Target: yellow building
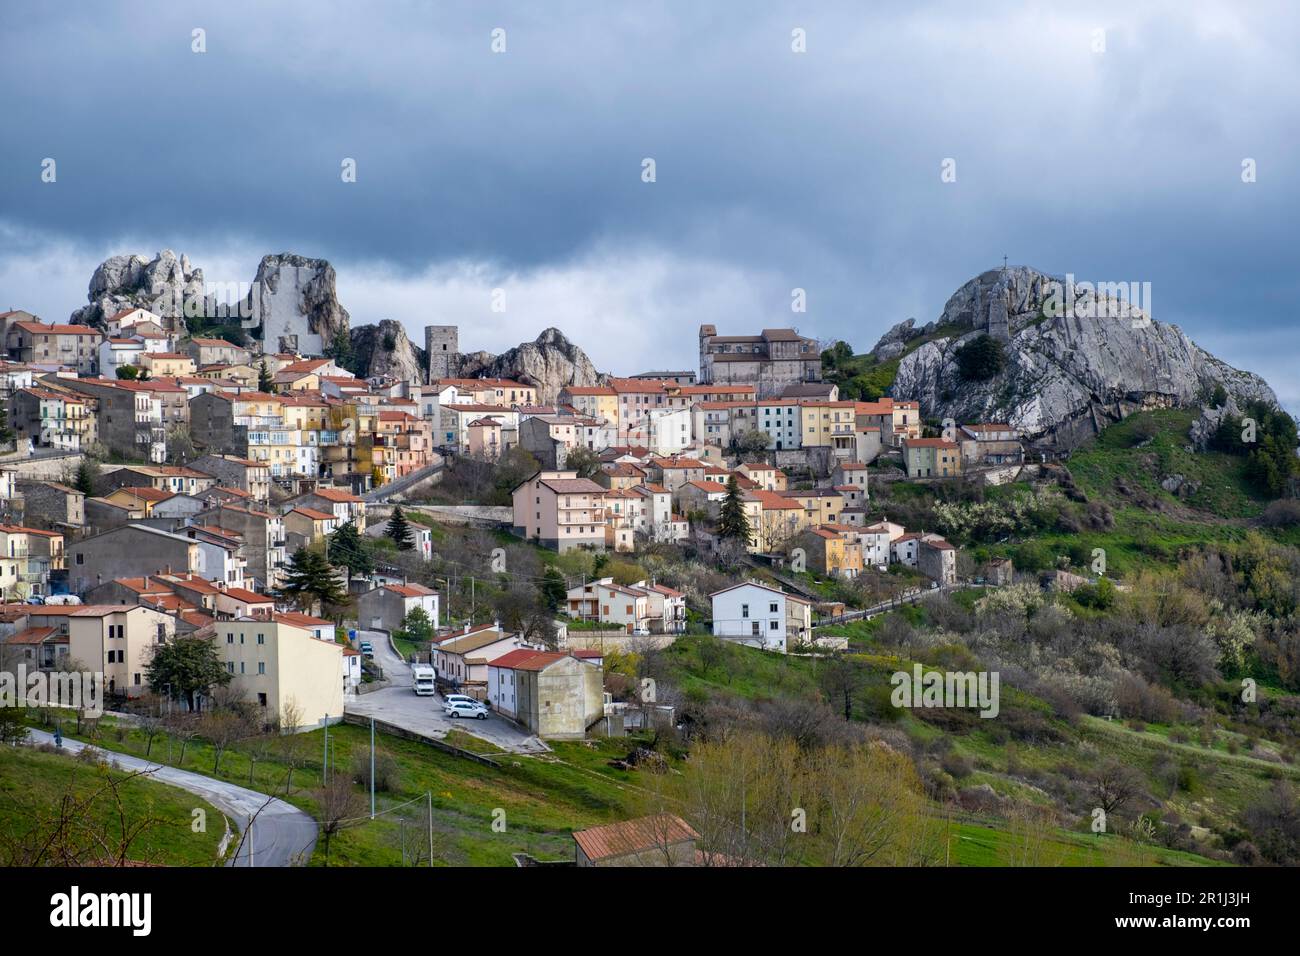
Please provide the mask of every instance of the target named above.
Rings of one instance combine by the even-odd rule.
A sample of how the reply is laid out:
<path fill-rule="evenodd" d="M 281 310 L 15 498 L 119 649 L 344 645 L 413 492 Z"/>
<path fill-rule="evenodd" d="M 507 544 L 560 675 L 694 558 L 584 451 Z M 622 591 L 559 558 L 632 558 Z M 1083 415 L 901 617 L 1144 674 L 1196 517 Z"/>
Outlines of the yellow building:
<path fill-rule="evenodd" d="M 294 729 L 311 729 L 342 718 L 345 680 L 344 646 L 335 642 L 332 634 L 321 640 L 312 629 L 290 623 L 278 614 L 269 618 L 248 618 L 219 622 L 196 633 L 213 639 L 218 657 L 232 677 L 231 686 L 238 690 L 245 700 L 262 708 L 268 722 L 277 721 L 284 725 L 290 718 L 289 709 L 295 710 Z"/>
<path fill-rule="evenodd" d="M 141 365 L 149 371 L 151 376 L 156 379 L 193 375 L 196 370 L 195 363 L 190 356 L 179 353 L 158 352 L 152 353 L 146 351 L 141 358 Z"/>
<path fill-rule="evenodd" d="M 562 390 L 559 396 L 560 404 L 570 404 L 582 415 L 601 420 L 609 424 L 616 423 L 618 415 L 618 395 L 613 388 L 606 386 L 568 386 Z"/>
<path fill-rule="evenodd" d="M 814 570 L 824 574 L 840 577 L 855 577 L 862 572 L 862 553 L 858 544 L 847 536 L 825 528 L 815 528 L 810 538 L 809 564 Z"/>
<path fill-rule="evenodd" d="M 801 403 L 801 443 L 804 448 L 817 447 L 830 447 L 842 456 L 852 454 L 855 450 L 856 403 L 849 401 L 809 401 Z"/>

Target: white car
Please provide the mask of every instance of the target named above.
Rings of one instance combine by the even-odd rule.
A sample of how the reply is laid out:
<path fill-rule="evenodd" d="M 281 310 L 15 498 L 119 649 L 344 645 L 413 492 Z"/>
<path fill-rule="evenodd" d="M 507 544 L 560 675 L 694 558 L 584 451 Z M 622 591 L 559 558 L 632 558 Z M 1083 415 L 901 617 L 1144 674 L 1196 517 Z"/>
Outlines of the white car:
<path fill-rule="evenodd" d="M 456 694 L 448 694 L 444 696 L 444 706 L 448 703 L 460 701 L 463 702 L 473 703 L 482 703 L 475 698 L 466 695 Z"/>
<path fill-rule="evenodd" d="M 444 706 L 444 715 L 449 718 L 466 717 L 472 717 L 478 719 L 486 719 L 488 715 L 488 709 L 479 701 L 453 700 L 447 702 Z"/>

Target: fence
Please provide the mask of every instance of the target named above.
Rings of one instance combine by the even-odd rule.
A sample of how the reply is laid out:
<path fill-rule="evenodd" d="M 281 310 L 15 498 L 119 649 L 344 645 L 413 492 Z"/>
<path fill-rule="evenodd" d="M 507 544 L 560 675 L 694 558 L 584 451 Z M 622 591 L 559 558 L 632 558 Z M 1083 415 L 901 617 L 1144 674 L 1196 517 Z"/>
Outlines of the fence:
<path fill-rule="evenodd" d="M 363 727 L 369 727 L 373 721 L 374 727 L 380 732 L 425 744 L 443 752 L 494 768 L 500 768 L 501 764 L 495 760 L 449 744 L 444 741 L 379 720 L 361 715 L 345 713 L 343 722 Z"/>

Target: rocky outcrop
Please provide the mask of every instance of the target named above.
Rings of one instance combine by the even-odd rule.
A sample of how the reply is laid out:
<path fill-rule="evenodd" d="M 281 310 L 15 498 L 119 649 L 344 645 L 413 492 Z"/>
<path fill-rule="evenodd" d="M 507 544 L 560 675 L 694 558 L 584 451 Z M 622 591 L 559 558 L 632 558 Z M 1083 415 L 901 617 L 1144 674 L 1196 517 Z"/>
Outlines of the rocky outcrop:
<path fill-rule="evenodd" d="M 920 328 L 915 327 L 915 318 L 909 318 L 893 326 L 882 336 L 872 351 L 877 360 L 883 362 L 891 360 L 902 354 L 905 350 L 908 342 L 929 333 L 933 330 L 934 322 Z"/>
<path fill-rule="evenodd" d="M 550 403 L 555 401 L 561 389 L 567 385 L 589 386 L 601 384 L 604 379 L 584 352 L 556 328 L 547 328 L 534 342 L 524 343 L 499 355 L 482 352 L 461 355 L 459 362 L 459 374 L 464 377 L 492 377 L 512 379 L 538 387 L 538 402 Z"/>
<path fill-rule="evenodd" d="M 357 374 L 365 378 L 386 377 L 418 382 L 423 381 L 423 370 L 426 366 L 424 350 L 417 347 L 411 342 L 402 324 L 396 320 L 386 319 L 375 325 L 360 326 L 351 330 L 350 341 L 353 353 L 352 366 Z"/>
<path fill-rule="evenodd" d="M 186 255 L 177 256 L 172 250 L 163 250 L 152 259 L 139 255 L 117 255 L 106 260 L 97 267 L 90 280 L 87 305 L 75 310 L 70 317 L 70 323 L 102 327 L 107 318 L 125 309 L 144 308 L 168 321 L 168 327 L 176 327 L 188 308 L 191 315 L 207 308 L 202 270 L 192 267 Z"/>
<path fill-rule="evenodd" d="M 1120 308 L 1112 295 L 1080 295 L 1069 309 L 1060 309 L 1059 280 L 1023 266 L 984 274 L 963 285 L 949 300 L 934 331 L 953 329 L 952 334 L 927 341 L 901 359 L 892 391 L 894 398 L 919 400 L 923 415 L 937 419 L 1009 422 L 1030 438 L 1061 447 L 1070 447 L 1137 410 L 1159 407 L 1198 407 L 1219 383 L 1234 402 L 1261 400 L 1276 406 L 1276 395 L 1260 377 L 1233 368 L 1197 346 L 1176 326 L 1154 321 L 1138 309 Z M 984 381 L 963 380 L 955 358 L 958 348 L 1002 323 L 1005 365 L 999 373 Z M 897 325 L 881 343 L 889 350 L 899 338 Z"/>
<path fill-rule="evenodd" d="M 309 258 L 291 253 L 263 256 L 246 303 L 244 326 L 257 338 L 261 340 L 266 351 L 320 355 L 342 336 L 348 336 L 350 316 L 339 302 L 335 288 L 336 272 L 327 260 Z"/>

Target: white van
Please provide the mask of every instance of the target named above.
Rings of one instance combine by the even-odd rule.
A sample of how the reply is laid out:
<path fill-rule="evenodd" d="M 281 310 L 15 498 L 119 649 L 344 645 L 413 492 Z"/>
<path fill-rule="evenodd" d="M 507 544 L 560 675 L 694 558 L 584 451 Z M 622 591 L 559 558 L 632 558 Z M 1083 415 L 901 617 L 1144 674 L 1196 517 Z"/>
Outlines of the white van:
<path fill-rule="evenodd" d="M 420 696 L 433 696 L 436 692 L 436 672 L 433 666 L 425 664 L 413 664 L 412 668 L 413 686 L 415 693 Z"/>

